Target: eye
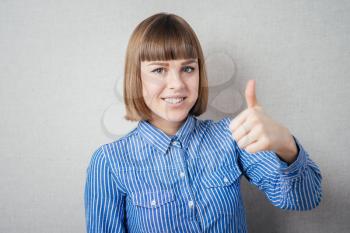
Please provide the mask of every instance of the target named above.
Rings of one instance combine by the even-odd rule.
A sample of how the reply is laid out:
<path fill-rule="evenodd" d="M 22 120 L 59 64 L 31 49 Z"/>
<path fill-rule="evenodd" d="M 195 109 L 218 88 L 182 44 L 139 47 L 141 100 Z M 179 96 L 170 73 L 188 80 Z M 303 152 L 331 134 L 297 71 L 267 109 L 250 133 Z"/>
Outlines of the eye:
<path fill-rule="evenodd" d="M 194 67 L 190 66 L 186 66 L 186 68 L 185 66 L 183 70 L 187 73 L 190 73 L 194 71 L 196 69 Z"/>
<path fill-rule="evenodd" d="M 164 72 L 165 71 L 164 68 L 157 68 L 152 71 L 151 72 L 158 74 L 160 74 Z"/>

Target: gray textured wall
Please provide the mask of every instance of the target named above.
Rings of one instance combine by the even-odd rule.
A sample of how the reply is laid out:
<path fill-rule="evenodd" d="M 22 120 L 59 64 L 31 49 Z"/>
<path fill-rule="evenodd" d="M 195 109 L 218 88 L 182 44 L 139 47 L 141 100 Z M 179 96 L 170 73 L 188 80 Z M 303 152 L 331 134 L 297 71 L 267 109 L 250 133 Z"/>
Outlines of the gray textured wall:
<path fill-rule="evenodd" d="M 85 232 L 83 189 L 85 178 L 85 171 L 93 150 L 103 143 L 111 142 L 136 125 L 122 120 L 123 108 L 121 100 L 121 90 L 125 49 L 132 30 L 142 19 L 161 11 L 172 12 L 185 18 L 192 26 L 200 39 L 207 59 L 211 89 L 210 108 L 201 118 L 220 119 L 223 115 L 221 110 L 233 115 L 244 109 L 242 94 L 248 79 L 257 79 L 257 96 L 267 112 L 275 119 L 286 125 L 300 140 L 311 156 L 320 166 L 323 176 L 324 197 L 319 207 L 311 212 L 287 212 L 273 207 L 255 187 L 243 182 L 242 187 L 250 232 L 348 232 L 350 228 L 350 186 L 348 180 L 349 159 L 347 145 L 350 135 L 349 79 L 350 67 L 350 1 L 313 0 L 295 1 L 203 1 L 136 1 L 78 1 L 0 0 L 0 222 L 0 232 Z M 223 87 L 218 84 L 229 83 Z"/>

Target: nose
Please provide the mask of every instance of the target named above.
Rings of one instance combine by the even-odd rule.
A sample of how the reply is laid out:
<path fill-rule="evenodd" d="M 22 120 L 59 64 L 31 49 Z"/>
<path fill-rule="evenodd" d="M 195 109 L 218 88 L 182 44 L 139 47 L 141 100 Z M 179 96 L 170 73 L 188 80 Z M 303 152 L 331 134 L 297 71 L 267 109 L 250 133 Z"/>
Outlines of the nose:
<path fill-rule="evenodd" d="M 168 75 L 167 80 L 167 84 L 168 88 L 173 89 L 180 89 L 184 87 L 185 85 L 183 81 L 180 73 L 173 69 L 171 69 Z"/>

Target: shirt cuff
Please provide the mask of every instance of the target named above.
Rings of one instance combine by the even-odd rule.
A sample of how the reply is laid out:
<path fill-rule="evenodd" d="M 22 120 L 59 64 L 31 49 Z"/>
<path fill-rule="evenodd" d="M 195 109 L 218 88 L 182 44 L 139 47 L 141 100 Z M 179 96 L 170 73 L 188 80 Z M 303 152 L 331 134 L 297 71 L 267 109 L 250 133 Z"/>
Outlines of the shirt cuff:
<path fill-rule="evenodd" d="M 297 176 L 303 171 L 307 163 L 307 153 L 304 149 L 299 141 L 292 135 L 298 148 L 298 153 L 297 158 L 293 163 L 289 165 L 285 162 L 283 161 L 276 155 L 279 159 L 280 163 L 280 172 L 281 176 L 289 179 Z"/>

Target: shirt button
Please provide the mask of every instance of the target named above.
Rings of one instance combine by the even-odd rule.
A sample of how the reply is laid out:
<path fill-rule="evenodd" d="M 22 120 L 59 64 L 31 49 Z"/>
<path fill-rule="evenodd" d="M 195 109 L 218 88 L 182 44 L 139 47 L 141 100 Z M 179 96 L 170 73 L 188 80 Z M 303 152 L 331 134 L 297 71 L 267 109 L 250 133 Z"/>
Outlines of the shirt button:
<path fill-rule="evenodd" d="M 180 172 L 180 177 L 183 178 L 185 177 L 185 173 L 184 172 Z"/>
<path fill-rule="evenodd" d="M 170 143 L 174 146 L 178 146 L 176 147 L 182 148 L 181 143 L 180 141 L 175 140 Z"/>
<path fill-rule="evenodd" d="M 225 179 L 223 179 L 225 183 L 228 183 L 229 181 L 230 180 L 226 177 L 223 178 Z"/>
<path fill-rule="evenodd" d="M 156 200 L 152 200 L 151 203 L 152 206 L 155 206 L 156 204 Z"/>
<path fill-rule="evenodd" d="M 188 202 L 189 208 L 191 208 L 192 209 L 194 205 L 194 202 L 192 200 Z"/>

